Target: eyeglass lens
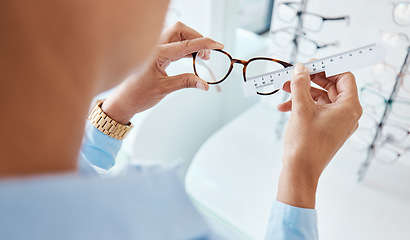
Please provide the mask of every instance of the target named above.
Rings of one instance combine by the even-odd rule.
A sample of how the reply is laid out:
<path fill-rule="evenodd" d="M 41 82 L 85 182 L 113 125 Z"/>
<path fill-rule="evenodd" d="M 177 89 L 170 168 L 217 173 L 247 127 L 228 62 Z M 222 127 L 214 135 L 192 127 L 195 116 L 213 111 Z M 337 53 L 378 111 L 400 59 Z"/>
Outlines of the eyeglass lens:
<path fill-rule="evenodd" d="M 410 25 L 410 2 L 404 2 L 404 1 L 396 4 L 393 11 L 393 17 L 395 22 L 399 25 L 405 26 Z"/>
<path fill-rule="evenodd" d="M 218 51 L 209 51 L 209 57 L 205 58 L 199 57 L 205 55 L 204 51 L 199 51 L 195 59 L 195 63 L 194 67 L 198 76 L 210 84 L 214 84 L 218 83 L 224 79 L 230 70 L 231 64 L 231 60 L 228 55 Z"/>
<path fill-rule="evenodd" d="M 317 52 L 318 46 L 318 44 L 314 41 L 302 36 L 298 36 L 298 49 L 301 54 L 306 55 L 313 55 Z M 274 32 L 274 36 L 275 42 L 279 45 L 283 47 L 287 47 L 293 44 L 294 38 L 295 38 L 295 34 L 290 32 L 286 30 L 279 30 L 281 31 Z"/>
<path fill-rule="evenodd" d="M 305 12 L 300 13 L 301 14 L 303 18 L 303 28 L 314 31 L 317 31 L 321 29 L 323 21 L 322 17 L 316 14 L 307 13 Z M 279 19 L 285 22 L 290 22 L 296 19 L 296 18 L 298 14 L 297 6 L 293 6 L 296 4 L 279 4 L 278 9 L 278 15 Z"/>
<path fill-rule="evenodd" d="M 385 63 L 381 63 L 373 66 L 371 71 L 372 77 L 375 82 L 381 82 L 385 83 L 390 81 L 394 81 L 396 77 L 397 73 L 397 70 L 392 66 Z"/>
<path fill-rule="evenodd" d="M 391 146 L 387 146 L 385 145 L 378 147 L 375 153 L 375 158 L 382 162 L 388 164 L 395 163 L 393 162 L 397 161 L 401 154 Z"/>
<path fill-rule="evenodd" d="M 402 82 L 402 86 L 405 91 L 410 92 L 410 73 L 407 73 L 404 78 Z"/>

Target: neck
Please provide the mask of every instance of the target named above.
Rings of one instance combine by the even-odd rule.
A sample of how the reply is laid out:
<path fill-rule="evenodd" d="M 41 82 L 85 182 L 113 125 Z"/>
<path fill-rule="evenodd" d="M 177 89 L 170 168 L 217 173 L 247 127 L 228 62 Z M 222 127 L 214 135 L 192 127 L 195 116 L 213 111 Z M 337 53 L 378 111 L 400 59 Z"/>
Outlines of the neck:
<path fill-rule="evenodd" d="M 9 17 L 8 22 L 0 21 L 0 36 L 8 36 L 0 38 L 0 94 L 1 98 L 0 105 L 0 154 L 1 158 L 0 177 L 6 177 L 45 173 L 68 172 L 76 171 L 78 153 L 82 139 L 84 125 L 89 105 L 93 96 L 96 92 L 95 82 L 98 76 L 94 59 L 76 56 L 68 51 L 64 53 L 55 49 L 71 49 L 55 45 L 68 43 L 57 41 L 49 42 L 41 31 L 27 24 L 23 25 L 18 18 L 23 16 L 17 15 L 13 18 Z M 39 34 L 32 34 L 34 30 L 38 30 Z"/>

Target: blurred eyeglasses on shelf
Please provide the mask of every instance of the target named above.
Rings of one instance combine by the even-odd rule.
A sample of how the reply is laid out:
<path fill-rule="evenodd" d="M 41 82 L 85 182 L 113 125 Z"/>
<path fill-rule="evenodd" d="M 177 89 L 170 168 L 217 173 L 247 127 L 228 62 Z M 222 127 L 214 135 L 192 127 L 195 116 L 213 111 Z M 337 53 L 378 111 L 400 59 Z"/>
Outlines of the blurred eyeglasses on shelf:
<path fill-rule="evenodd" d="M 283 28 L 271 32 L 273 38 L 277 45 L 284 47 L 288 47 L 292 44 L 298 48 L 298 52 L 303 55 L 311 56 L 316 54 L 318 50 L 332 46 L 338 46 L 339 42 L 337 41 L 329 43 L 321 44 L 316 41 L 309 38 L 304 35 L 306 34 L 297 34 L 290 28 Z"/>
<path fill-rule="evenodd" d="M 376 143 L 372 145 L 368 142 L 371 135 L 365 135 L 365 133 L 358 131 L 349 141 L 349 145 L 354 149 L 358 151 L 363 151 L 369 149 L 374 152 L 374 157 L 380 162 L 388 164 L 392 164 L 396 162 L 400 157 L 409 152 L 410 146 L 404 146 L 393 142 L 389 142 L 389 141 L 386 137 L 380 138 Z"/>
<path fill-rule="evenodd" d="M 363 107 L 369 108 L 375 111 L 384 108 L 386 104 L 389 108 L 391 113 L 400 118 L 405 119 L 410 119 L 410 101 L 406 98 L 402 97 L 398 97 L 395 99 L 391 99 L 384 94 L 382 90 L 382 86 L 373 83 L 366 85 L 360 89 L 360 99 Z"/>
<path fill-rule="evenodd" d="M 383 62 L 373 66 L 371 72 L 372 78 L 375 82 L 385 84 L 383 83 L 388 83 L 393 84 L 397 77 L 399 73 L 398 69 L 394 66 L 386 62 Z M 404 75 L 404 79 L 401 83 L 401 89 L 408 93 L 410 93 L 410 72 L 409 72 Z"/>
<path fill-rule="evenodd" d="M 403 146 L 395 144 L 387 143 L 382 141 L 382 142 L 373 146 L 369 146 L 374 148 L 375 154 L 375 158 L 380 162 L 387 164 L 392 164 L 396 162 L 403 155 L 409 151 L 410 147 L 408 146 Z"/>
<path fill-rule="evenodd" d="M 302 25 L 303 28 L 312 31 L 319 31 L 323 26 L 324 22 L 333 21 L 345 21 L 348 25 L 350 22 L 349 16 L 333 17 L 325 17 L 321 15 L 314 13 L 303 11 L 298 11 L 300 2 L 290 1 L 285 2 L 278 3 L 278 18 L 284 22 L 291 22 L 298 18 L 303 18 Z"/>
<path fill-rule="evenodd" d="M 363 151 L 370 148 L 370 150 L 374 151 L 376 159 L 385 163 L 393 163 L 399 159 L 402 155 L 410 149 L 409 138 L 410 133 L 408 125 L 391 120 L 390 120 L 385 123 L 379 123 L 370 113 L 365 113 L 359 121 L 359 129 L 352 137 L 349 141 L 349 145 L 354 149 Z M 376 131 L 380 131 L 381 135 L 379 136 L 377 141 L 372 144 Z"/>
<path fill-rule="evenodd" d="M 410 26 L 410 1 L 402 1 L 394 3 L 393 11 L 392 13 L 394 22 L 398 25 L 401 26 Z"/>
<path fill-rule="evenodd" d="M 256 57 L 246 61 L 232 58 L 230 54 L 222 50 L 205 50 L 191 54 L 193 57 L 193 62 L 194 74 L 208 82 L 208 84 L 218 84 L 226 80 L 232 71 L 235 63 L 243 65 L 243 79 L 245 82 L 249 79 L 260 75 L 292 66 L 292 64 L 276 59 L 265 57 Z M 263 95 L 270 95 L 275 93 L 280 89 L 274 89 L 273 84 L 260 89 L 256 94 Z"/>
<path fill-rule="evenodd" d="M 396 32 L 380 31 L 381 34 L 381 38 L 384 44 L 393 50 L 397 50 L 402 51 L 406 49 L 410 46 L 410 40 L 407 34 L 400 32 Z"/>

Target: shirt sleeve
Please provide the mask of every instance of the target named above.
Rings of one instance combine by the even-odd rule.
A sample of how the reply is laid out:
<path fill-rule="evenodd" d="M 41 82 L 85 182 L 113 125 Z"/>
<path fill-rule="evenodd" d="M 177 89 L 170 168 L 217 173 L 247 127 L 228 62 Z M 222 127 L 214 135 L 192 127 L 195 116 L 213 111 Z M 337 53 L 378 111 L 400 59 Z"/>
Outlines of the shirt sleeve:
<path fill-rule="evenodd" d="M 116 157 L 122 145 L 122 141 L 111 137 L 101 132 L 96 128 L 87 120 L 83 142 L 79 157 L 80 165 L 79 163 L 80 168 L 86 165 L 84 161 L 92 166 L 99 172 L 107 171 L 114 166 Z M 84 169 L 80 169 L 81 171 L 85 171 Z"/>
<path fill-rule="evenodd" d="M 267 233 L 265 237 L 266 240 L 270 239 L 279 240 L 302 240 L 300 239 L 316 240 L 318 239 L 317 218 L 317 214 L 315 209 L 310 209 L 300 208 L 292 206 L 282 203 L 278 201 L 275 201 L 272 208 L 269 222 L 268 224 Z"/>

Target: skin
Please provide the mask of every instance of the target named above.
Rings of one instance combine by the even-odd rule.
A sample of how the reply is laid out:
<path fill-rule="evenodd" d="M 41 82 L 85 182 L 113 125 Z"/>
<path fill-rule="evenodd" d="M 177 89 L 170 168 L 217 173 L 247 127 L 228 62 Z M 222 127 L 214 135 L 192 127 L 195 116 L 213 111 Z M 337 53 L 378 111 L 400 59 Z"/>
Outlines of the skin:
<path fill-rule="evenodd" d="M 315 75 L 311 78 L 303 65 L 297 64 L 292 81 L 284 84 L 284 90 L 292 94 L 292 100 L 278 105 L 278 109 L 283 112 L 291 111 L 291 116 L 285 132 L 284 145 L 283 166 L 279 181 L 277 200 L 290 205 L 305 208 L 314 208 L 316 191 L 319 177 L 336 153 L 344 143 L 358 127 L 358 121 L 362 113 L 362 109 L 359 100 L 354 76 L 350 72 L 327 78 L 323 73 Z M 324 89 L 324 90 L 311 87 L 311 80 Z"/>
<path fill-rule="evenodd" d="M 12 177 L 38 174 L 75 172 L 77 168 L 77 157 L 83 134 L 84 124 L 91 100 L 97 93 L 115 86 L 132 73 L 137 73 L 146 69 L 161 32 L 164 18 L 169 0 L 136 1 L 132 0 L 115 1 L 111 0 L 104 1 L 94 0 L 61 0 L 57 1 L 43 0 L 33 1 L 27 0 L 11 1 L 13 0 L 0 1 L 0 67 L 1 95 L 0 108 L 2 112 L 0 122 L 1 139 L 0 146 L 1 166 L 0 177 Z"/>
<path fill-rule="evenodd" d="M 137 113 L 147 110 L 155 105 L 171 92 L 185 88 L 197 88 L 206 91 L 210 88 L 207 82 L 201 79 L 194 74 L 187 73 L 175 76 L 168 76 L 165 70 L 171 62 L 176 61 L 184 57 L 190 57 L 191 53 L 201 51 L 207 49 L 222 49 L 224 45 L 208 38 L 204 38 L 201 34 L 181 23 L 177 23 L 161 35 L 155 58 L 151 62 L 149 68 L 140 75 L 124 81 L 108 99 L 104 102 L 102 107 L 103 111 L 120 123 L 126 124 Z"/>
<path fill-rule="evenodd" d="M 222 49 L 223 45 L 201 35 L 194 30 L 180 23 L 161 34 L 164 18 L 169 0 L 125 0 L 121 1 L 107 0 L 61 0 L 57 1 L 43 0 L 6 0 L 0 2 L 0 94 L 1 98 L 0 139 L 0 178 L 48 174 L 71 173 L 77 171 L 77 159 L 82 140 L 84 125 L 92 98 L 99 92 L 118 86 L 112 95 L 107 98 L 101 107 L 112 118 L 124 124 L 128 123 L 131 117 L 155 105 L 171 92 L 185 88 L 196 88 L 207 91 L 209 87 L 204 81 L 192 74 L 168 76 L 164 70 L 170 63 L 195 52 L 207 49 Z M 329 78 L 317 74 L 312 80 L 326 90 L 310 88 L 310 79 L 306 72 L 300 70 L 292 82 L 285 85 L 284 90 L 292 93 L 293 100 L 277 106 L 280 111 L 292 111 L 285 135 L 285 148 L 277 200 L 298 207 L 314 208 L 317 183 L 322 172 L 331 159 L 347 138 L 357 127 L 357 121 L 361 114 L 354 77 L 349 73 Z M 207 58 L 206 52 L 200 57 Z"/>

